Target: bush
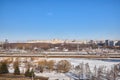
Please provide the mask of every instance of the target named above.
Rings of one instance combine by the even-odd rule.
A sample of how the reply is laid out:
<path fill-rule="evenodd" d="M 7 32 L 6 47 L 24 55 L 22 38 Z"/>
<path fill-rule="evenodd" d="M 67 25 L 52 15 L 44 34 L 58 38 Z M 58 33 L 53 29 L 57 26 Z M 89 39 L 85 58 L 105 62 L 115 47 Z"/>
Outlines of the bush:
<path fill-rule="evenodd" d="M 0 74 L 4 74 L 9 73 L 8 69 L 7 64 L 6 62 L 1 62 L 0 70 Z"/>
<path fill-rule="evenodd" d="M 20 75 L 20 71 L 18 66 L 16 66 L 14 71 L 14 75 Z"/>
<path fill-rule="evenodd" d="M 33 69 L 31 71 L 28 69 L 25 73 L 25 77 L 35 77 L 35 75 Z"/>
<path fill-rule="evenodd" d="M 32 69 L 30 73 L 29 77 L 35 77 L 35 75 L 33 69 Z"/>
<path fill-rule="evenodd" d="M 57 68 L 59 72 L 63 72 L 63 73 L 67 72 L 71 69 L 71 65 L 70 62 L 69 62 L 66 60 L 62 60 L 58 62 L 57 67 Z"/>
<path fill-rule="evenodd" d="M 30 73 L 29 67 L 28 69 L 25 73 L 25 75 L 24 73 L 25 77 L 29 77 Z"/>

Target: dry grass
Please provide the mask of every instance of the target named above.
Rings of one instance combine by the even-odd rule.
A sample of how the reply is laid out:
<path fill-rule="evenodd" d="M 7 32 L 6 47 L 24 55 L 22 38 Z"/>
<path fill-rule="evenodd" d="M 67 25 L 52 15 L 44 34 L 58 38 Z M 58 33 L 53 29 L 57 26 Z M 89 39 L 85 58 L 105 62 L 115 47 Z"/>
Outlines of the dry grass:
<path fill-rule="evenodd" d="M 32 79 L 22 78 L 4 78 L 0 77 L 0 80 L 30 80 Z"/>
<path fill-rule="evenodd" d="M 19 75 L 7 74 L 0 74 L 0 80 L 31 80 L 31 78 L 24 77 L 24 75 Z M 48 80 L 48 78 L 46 77 L 35 77 L 37 78 L 33 80 Z"/>
<path fill-rule="evenodd" d="M 24 77 L 24 75 L 19 75 L 7 74 L 0 74 L 0 80 L 32 80 L 29 78 Z"/>

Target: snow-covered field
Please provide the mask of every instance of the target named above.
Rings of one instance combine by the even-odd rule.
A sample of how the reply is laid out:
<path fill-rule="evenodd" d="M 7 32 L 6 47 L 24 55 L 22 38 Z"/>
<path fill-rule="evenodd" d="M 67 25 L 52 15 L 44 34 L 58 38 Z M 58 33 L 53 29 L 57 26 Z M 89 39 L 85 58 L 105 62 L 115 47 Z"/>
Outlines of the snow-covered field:
<path fill-rule="evenodd" d="M 57 62 L 61 60 L 66 60 L 70 62 L 72 64 L 70 65 L 76 66 L 80 64 L 81 63 L 85 64 L 88 63 L 91 71 L 94 72 L 94 68 L 96 65 L 97 68 L 101 66 L 105 66 L 107 70 L 108 68 L 110 71 L 111 67 L 112 67 L 116 64 L 119 64 L 120 62 L 119 63 L 120 59 L 117 60 L 119 61 L 111 61 L 116 59 L 103 60 L 99 60 L 101 59 L 97 60 L 93 59 L 95 60 L 92 59 L 86 59 L 72 58 L 46 58 L 46 60 L 53 60 Z M 46 76 L 51 78 L 48 80 L 55 80 L 55 78 L 60 80 L 64 80 L 62 79 L 67 80 L 73 80 L 71 78 L 66 75 L 62 73 L 61 74 L 57 73 L 59 74 L 55 73 L 57 74 L 53 73 L 42 73 L 44 74 L 41 73 L 36 75 L 40 76 L 38 75 L 44 75 L 42 76 L 46 75 Z"/>
<path fill-rule="evenodd" d="M 50 60 L 55 60 L 53 61 L 57 62 L 61 60 L 66 60 L 70 62 L 72 66 L 76 66 L 80 64 L 81 63 L 85 64 L 88 63 L 91 71 L 95 71 L 94 70 L 95 65 L 97 68 L 101 66 L 105 66 L 107 70 L 108 69 L 112 69 L 110 68 L 116 64 L 119 64 L 120 63 L 120 59 L 117 60 L 119 61 L 111 61 L 116 59 L 114 59 L 106 60 L 108 59 L 104 60 L 100 60 L 102 59 L 97 60 L 93 59 L 88 59 L 74 58 L 38 58 L 40 59 L 36 59 L 32 61 L 30 59 L 26 60 L 30 62 L 32 63 L 37 62 L 40 60 L 45 60 L 49 61 Z M 34 74 L 37 76 L 42 76 L 49 77 L 49 80 L 53 80 L 57 79 L 61 80 L 65 79 L 63 80 L 70 80 L 70 78 L 63 73 L 57 73 L 53 71 L 53 72 L 48 73 L 50 72 L 36 73 Z M 25 62 L 25 58 L 22 58 L 20 59 L 21 63 L 21 65 L 19 66 L 21 74 L 22 72 L 23 74 L 26 70 L 26 67 L 24 63 L 22 63 L 24 60 Z M 12 73 L 14 72 L 14 70 L 12 66 L 14 65 L 12 64 L 8 65 L 12 67 L 9 67 L 9 72 Z M 0 60 L 3 60 L 1 57 Z"/>
<path fill-rule="evenodd" d="M 55 79 L 64 80 L 70 80 L 70 77 L 67 76 L 63 73 L 57 73 L 53 71 L 54 72 L 47 72 L 39 73 L 35 73 L 36 76 L 40 76 L 49 77 L 49 80 L 57 80 Z"/>
<path fill-rule="evenodd" d="M 97 67 L 104 66 L 109 69 L 115 64 L 116 64 L 120 63 L 120 59 L 116 59 L 119 61 L 110 61 L 112 60 L 116 60 L 114 59 L 108 59 L 108 62 L 106 58 L 106 60 L 100 60 L 102 59 L 97 60 L 93 59 L 89 59 L 77 58 L 40 58 L 32 61 L 28 58 L 27 60 L 34 63 L 34 62 L 38 62 L 40 60 L 55 60 L 53 61 L 57 62 L 61 60 L 66 60 L 70 62 L 72 66 L 76 66 L 80 64 L 80 63 L 84 63 L 84 64 L 88 63 L 90 67 L 91 72 L 93 70 L 95 66 Z M 25 61 L 25 58 L 21 58 L 20 62 L 21 61 Z M 22 64 L 20 68 L 24 67 L 24 64 L 23 66 Z M 0 58 L 0 61 L 4 59 L 2 58 Z M 10 70 L 12 70 L 11 68 Z"/>
<path fill-rule="evenodd" d="M 92 72 L 95 66 L 97 67 L 102 66 L 104 66 L 109 69 L 114 65 L 120 63 L 120 62 L 117 61 L 118 62 L 113 61 L 115 62 L 111 61 L 107 61 L 106 59 L 106 61 L 100 60 L 86 59 L 72 58 L 47 58 L 47 60 L 53 60 L 57 61 L 64 60 L 68 60 L 72 65 L 76 66 L 80 64 L 80 63 L 84 63 L 84 64 L 88 63 L 90 67 L 90 68 Z M 118 60 L 120 61 L 120 59 Z"/>

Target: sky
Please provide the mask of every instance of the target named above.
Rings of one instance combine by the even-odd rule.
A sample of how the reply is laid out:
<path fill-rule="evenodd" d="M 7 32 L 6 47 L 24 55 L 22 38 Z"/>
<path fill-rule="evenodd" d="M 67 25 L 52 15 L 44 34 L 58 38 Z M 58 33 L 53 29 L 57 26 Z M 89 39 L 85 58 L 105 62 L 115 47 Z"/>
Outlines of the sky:
<path fill-rule="evenodd" d="M 89 40 L 94 39 L 98 40 L 105 39 L 119 39 L 120 41 L 120 0 L 0 0 L 0 40 L 8 39 L 9 40 L 40 40 L 57 38 L 58 39 L 72 39 Z"/>

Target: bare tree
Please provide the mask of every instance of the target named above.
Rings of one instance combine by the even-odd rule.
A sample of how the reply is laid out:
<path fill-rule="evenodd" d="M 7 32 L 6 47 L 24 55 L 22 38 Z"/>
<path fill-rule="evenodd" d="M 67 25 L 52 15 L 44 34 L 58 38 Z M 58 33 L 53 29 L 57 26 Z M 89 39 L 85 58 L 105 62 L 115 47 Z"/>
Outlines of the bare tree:
<path fill-rule="evenodd" d="M 67 72 L 71 69 L 71 65 L 70 62 L 69 62 L 66 60 L 62 60 L 58 62 L 57 65 L 57 70 L 60 72 Z"/>
<path fill-rule="evenodd" d="M 48 61 L 47 62 L 47 66 L 49 70 L 53 70 L 55 62 L 52 60 Z"/>
<path fill-rule="evenodd" d="M 43 72 L 44 68 L 46 68 L 47 64 L 47 61 L 45 60 L 41 60 L 43 61 L 39 61 L 38 64 L 38 69 L 41 71 L 39 72 Z"/>

